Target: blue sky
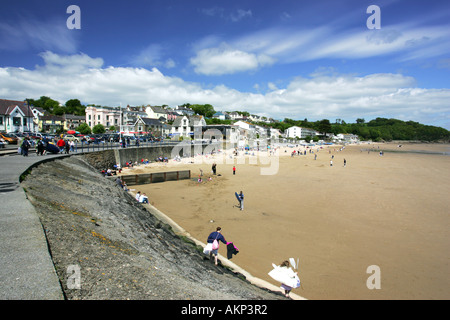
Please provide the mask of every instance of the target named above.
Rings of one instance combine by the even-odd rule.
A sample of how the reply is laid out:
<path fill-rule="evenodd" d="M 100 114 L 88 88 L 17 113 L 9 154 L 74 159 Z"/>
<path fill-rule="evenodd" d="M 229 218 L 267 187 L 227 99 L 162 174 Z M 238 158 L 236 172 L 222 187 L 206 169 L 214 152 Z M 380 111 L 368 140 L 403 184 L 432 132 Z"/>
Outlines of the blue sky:
<path fill-rule="evenodd" d="M 168 105 L 172 107 L 185 103 L 210 103 L 219 111 L 243 110 L 277 119 L 342 120 L 353 123 L 358 118 L 369 120 L 379 117 L 391 117 L 450 128 L 450 3 L 446 1 L 349 0 L 345 1 L 259 0 L 219 0 L 199 1 L 179 0 L 115 1 L 15 0 L 0 3 L 0 98 L 21 100 L 46 95 L 63 103 L 76 97 L 84 103 L 112 106 L 125 105 Z M 380 7 L 381 29 L 369 29 L 366 23 L 373 13 L 366 12 L 370 4 Z M 68 29 L 66 23 L 72 13 L 65 12 L 71 4 L 80 7 L 80 29 Z"/>

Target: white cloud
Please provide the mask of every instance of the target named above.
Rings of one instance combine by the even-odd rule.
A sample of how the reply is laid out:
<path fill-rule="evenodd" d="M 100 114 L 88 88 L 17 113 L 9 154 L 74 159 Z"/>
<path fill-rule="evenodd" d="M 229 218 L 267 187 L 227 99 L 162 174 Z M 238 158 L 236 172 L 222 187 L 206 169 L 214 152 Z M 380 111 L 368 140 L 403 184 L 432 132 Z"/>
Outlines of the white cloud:
<path fill-rule="evenodd" d="M 46 95 L 63 103 L 71 98 L 77 98 L 86 103 L 91 103 L 109 106 L 153 104 L 166 104 L 173 106 L 185 103 L 208 103 L 213 105 L 216 110 L 243 110 L 280 119 L 284 118 L 318 120 L 325 118 L 331 120 L 338 118 L 353 122 L 357 118 L 373 119 L 377 117 L 390 117 L 443 126 L 450 130 L 449 115 L 450 89 L 425 89 L 416 87 L 414 78 L 396 74 L 373 74 L 365 76 L 345 75 L 339 74 L 335 71 L 318 70 L 309 77 L 297 77 L 284 87 L 270 83 L 265 84 L 269 90 L 265 93 L 242 92 L 223 85 L 206 88 L 199 84 L 185 81 L 180 78 L 166 76 L 157 69 L 104 67 L 102 58 L 92 58 L 84 54 L 65 56 L 47 52 L 41 54 L 45 64 L 32 70 L 12 67 L 0 68 L 0 97 L 7 99 L 37 98 Z"/>
<path fill-rule="evenodd" d="M 224 45 L 220 47 L 204 49 L 199 51 L 195 57 L 191 58 L 190 62 L 194 67 L 196 73 L 207 75 L 216 75 L 231 74 L 246 71 L 254 71 L 260 67 L 272 64 L 274 61 L 270 56 L 263 54 L 258 55 L 234 49 Z"/>

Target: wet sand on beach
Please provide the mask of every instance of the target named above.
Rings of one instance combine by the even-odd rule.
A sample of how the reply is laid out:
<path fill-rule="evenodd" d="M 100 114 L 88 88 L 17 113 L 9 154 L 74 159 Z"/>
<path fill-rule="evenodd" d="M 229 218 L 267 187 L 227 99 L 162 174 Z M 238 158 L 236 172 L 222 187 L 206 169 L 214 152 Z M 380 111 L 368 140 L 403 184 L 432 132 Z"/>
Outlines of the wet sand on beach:
<path fill-rule="evenodd" d="M 216 154 L 218 177 L 211 174 L 211 158 L 199 163 L 161 163 L 124 170 L 124 174 L 191 169 L 192 180 L 173 181 L 130 187 L 148 195 L 151 203 L 175 221 L 195 238 L 205 243 L 208 234 L 221 225 L 226 240 L 234 242 L 240 251 L 231 260 L 254 276 L 279 286 L 267 273 L 272 269 L 271 263 L 279 264 L 288 257 L 299 258 L 300 263 L 299 274 L 303 286 L 292 292 L 309 299 L 450 299 L 449 259 L 450 255 L 449 219 L 450 155 L 407 153 L 408 149 L 450 152 L 450 145 L 426 144 L 403 144 L 401 148 L 394 144 L 349 145 L 341 152 L 338 146 L 326 146 L 317 153 L 317 161 L 312 153 L 291 157 L 289 153 L 301 147 L 280 149 L 278 157 L 272 157 L 270 161 L 278 161 L 278 171 L 271 175 L 260 175 L 263 166 L 256 156 L 251 160 L 235 162 L 236 176 L 232 172 L 233 163 Z M 367 268 L 372 265 L 379 266 L 381 289 L 368 289 L 366 282 L 373 273 L 367 273 Z M 244 211 L 240 211 L 234 193 L 242 190 L 245 196 Z M 196 182 L 201 168 L 204 174 L 202 183 Z M 226 257 L 226 247 L 222 243 L 219 252 Z M 387 151 L 380 157 L 378 147 Z M 333 166 L 329 165 L 333 154 Z M 212 181 L 206 180 L 212 175 Z M 344 168 L 344 157 L 347 161 Z"/>

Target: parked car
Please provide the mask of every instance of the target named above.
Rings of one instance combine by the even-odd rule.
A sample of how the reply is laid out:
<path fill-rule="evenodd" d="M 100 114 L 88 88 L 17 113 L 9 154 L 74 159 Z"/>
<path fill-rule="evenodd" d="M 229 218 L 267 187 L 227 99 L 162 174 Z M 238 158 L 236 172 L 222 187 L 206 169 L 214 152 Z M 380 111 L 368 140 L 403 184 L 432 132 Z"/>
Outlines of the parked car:
<path fill-rule="evenodd" d="M 0 133 L 0 138 L 4 139 L 6 141 L 10 144 L 18 144 L 18 140 L 19 140 L 18 138 L 7 133 Z"/>
<path fill-rule="evenodd" d="M 79 142 L 81 141 L 80 138 L 75 136 L 71 134 L 68 134 L 64 136 L 64 140 Z"/>
<path fill-rule="evenodd" d="M 5 147 L 8 143 L 2 138 L 0 138 L 0 149 L 2 148 L 6 148 Z"/>

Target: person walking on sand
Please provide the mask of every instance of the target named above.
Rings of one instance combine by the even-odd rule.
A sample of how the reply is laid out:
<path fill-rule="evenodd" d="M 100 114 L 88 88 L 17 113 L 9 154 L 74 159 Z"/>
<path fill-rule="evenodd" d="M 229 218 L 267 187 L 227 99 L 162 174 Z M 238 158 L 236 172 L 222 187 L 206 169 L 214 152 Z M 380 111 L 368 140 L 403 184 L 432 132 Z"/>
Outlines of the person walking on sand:
<path fill-rule="evenodd" d="M 210 253 L 210 260 L 214 254 L 215 264 L 217 267 L 218 263 L 218 257 L 219 241 L 223 242 L 226 246 L 227 242 L 224 237 L 221 233 L 221 227 L 217 227 L 215 232 L 210 233 L 210 234 L 207 239 L 207 243 L 211 243 L 213 244 L 213 248 Z M 216 242 L 217 242 L 217 246 L 215 249 L 214 244 Z"/>
<path fill-rule="evenodd" d="M 290 266 L 290 265 L 289 261 L 285 260 L 280 265 L 281 268 L 286 272 L 289 277 L 294 278 L 297 276 L 297 272 L 294 272 Z M 289 297 L 289 294 L 293 288 L 283 283 L 282 283 L 280 287 L 280 288 L 284 290 L 284 293 L 286 297 Z"/>
<path fill-rule="evenodd" d="M 213 175 L 216 175 L 216 163 L 213 163 L 212 165 L 212 169 Z"/>
<path fill-rule="evenodd" d="M 233 175 L 235 175 L 236 171 L 236 169 L 234 165 L 233 167 Z"/>
<path fill-rule="evenodd" d="M 244 209 L 244 196 L 243 191 L 240 191 L 239 195 L 240 209 L 242 212 Z"/>
<path fill-rule="evenodd" d="M 346 159 L 344 157 L 344 167 L 346 167 Z"/>

